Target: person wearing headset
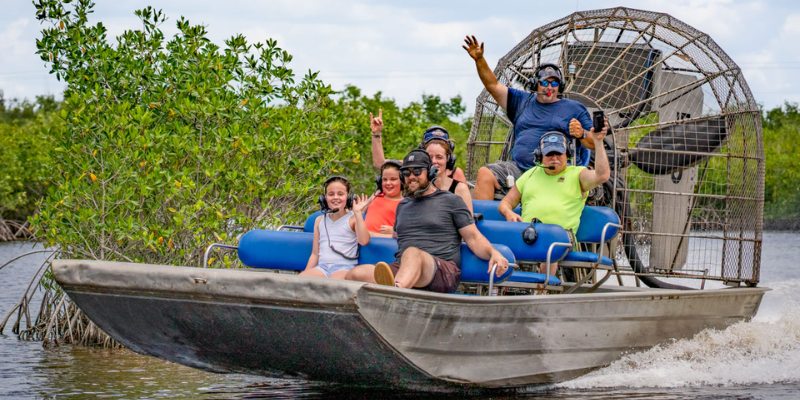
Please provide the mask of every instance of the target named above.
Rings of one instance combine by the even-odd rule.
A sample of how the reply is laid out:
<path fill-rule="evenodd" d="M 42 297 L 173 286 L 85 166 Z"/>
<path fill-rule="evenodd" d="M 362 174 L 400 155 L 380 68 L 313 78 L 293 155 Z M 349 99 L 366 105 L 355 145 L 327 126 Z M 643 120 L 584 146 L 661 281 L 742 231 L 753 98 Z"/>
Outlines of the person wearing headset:
<path fill-rule="evenodd" d="M 474 254 L 489 262 L 487 272 L 497 263 L 496 275 L 501 276 L 508 269 L 508 260 L 501 255 L 477 229 L 472 216 L 461 198 L 447 191 L 440 190 L 432 183 L 439 172 L 427 152 L 421 149 L 414 149 L 404 157 L 401 173 L 405 184 L 405 197 L 398 206 L 395 226 L 398 248 L 395 261 L 391 264 L 380 262 L 375 265 L 363 265 L 355 267 L 347 275 L 347 279 L 376 283 L 404 288 L 413 288 L 444 293 L 450 293 L 456 290 L 460 281 L 460 251 L 462 239 Z"/>
<path fill-rule="evenodd" d="M 456 160 L 454 152 L 454 143 L 449 137 L 449 132 L 443 127 L 434 125 L 428 128 L 423 134 L 422 141 L 419 147 L 427 151 L 438 171 L 446 171 L 439 175 L 434 184 L 437 188 L 451 192 L 462 198 L 471 213 L 473 212 L 472 197 L 462 169 L 455 166 Z M 370 126 L 372 133 L 372 149 L 373 163 L 385 162 L 383 146 L 381 141 L 383 128 L 382 109 L 380 109 L 377 118 L 370 112 Z"/>
<path fill-rule="evenodd" d="M 367 228 L 371 236 L 376 237 L 393 237 L 397 206 L 402 199 L 402 190 L 403 186 L 400 177 L 400 171 L 401 165 L 400 161 L 394 160 L 386 160 L 380 168 L 380 174 L 376 179 L 376 193 L 370 198 L 366 213 L 365 220 Z"/>
<path fill-rule="evenodd" d="M 543 223 L 556 224 L 573 233 L 577 232 L 588 191 L 607 181 L 610 176 L 609 162 L 602 142 L 608 130 L 608 122 L 600 132 L 595 133 L 593 127 L 586 136 L 595 143 L 595 169 L 591 170 L 582 166 L 568 165 L 568 146 L 566 137 L 563 133 L 556 131 L 547 132 L 542 136 L 535 158 L 538 164 L 522 174 L 499 204 L 498 211 L 510 222 L 528 222 L 537 219 Z M 522 202 L 522 216 L 516 214 L 513 209 Z M 554 275 L 558 264 L 552 264 L 550 274 Z M 540 272 L 544 273 L 544 264 L 540 264 Z"/>
<path fill-rule="evenodd" d="M 463 47 L 475 62 L 479 78 L 488 92 L 505 112 L 513 124 L 514 142 L 511 151 L 512 162 L 500 161 L 482 167 L 478 170 L 473 198 L 484 200 L 499 200 L 514 186 L 513 181 L 519 178 L 522 173 L 533 167 L 533 152 L 545 132 L 554 131 L 569 132 L 572 137 L 581 140 L 576 149 L 578 155 L 577 164 L 587 165 L 590 155 L 590 150 L 594 150 L 594 142 L 587 137 L 588 129 L 592 127 L 592 120 L 586 107 L 575 101 L 557 97 L 563 90 L 564 80 L 559 67 L 554 64 L 540 64 L 529 81 L 533 93 L 508 87 L 498 81 L 484 57 L 484 44 L 478 42 L 475 36 L 465 36 Z"/>
<path fill-rule="evenodd" d="M 370 126 L 372 134 L 372 148 L 373 164 L 377 169 L 385 162 L 384 151 L 382 141 L 384 123 L 382 117 L 382 109 L 379 109 L 377 118 L 370 112 Z M 446 175 L 455 180 L 463 183 L 467 182 L 465 174 L 461 168 L 455 166 L 455 156 L 451 168 L 447 168 Z M 454 143 L 449 138 L 449 133 L 443 128 L 439 126 L 431 126 L 423 135 L 422 146 L 429 140 L 426 140 L 428 132 L 432 132 L 436 130 L 440 130 L 445 134 L 442 136 L 436 136 L 449 142 L 452 147 Z"/>
<path fill-rule="evenodd" d="M 332 176 L 323 183 L 324 194 L 319 197 L 318 201 L 323 214 L 316 218 L 314 225 L 314 238 L 312 246 L 312 250 L 305 269 L 299 274 L 304 276 L 325 277 L 344 279 L 347 274 L 357 263 L 359 251 L 359 246 L 369 244 L 370 236 L 363 218 L 363 211 L 369 201 L 365 195 L 355 196 L 350 192 L 350 183 L 346 178 L 339 176 Z"/>
<path fill-rule="evenodd" d="M 448 173 L 438 176 L 433 183 L 438 189 L 450 192 L 460 197 L 464 202 L 471 215 L 473 212 L 472 197 L 468 186 L 464 183 L 447 174 L 455 169 L 455 156 L 453 153 L 454 147 L 453 142 L 449 140 L 447 131 L 443 128 L 438 126 L 433 126 L 427 130 L 423 136 L 423 142 L 421 146 L 429 155 L 433 164 L 440 171 L 447 171 Z"/>

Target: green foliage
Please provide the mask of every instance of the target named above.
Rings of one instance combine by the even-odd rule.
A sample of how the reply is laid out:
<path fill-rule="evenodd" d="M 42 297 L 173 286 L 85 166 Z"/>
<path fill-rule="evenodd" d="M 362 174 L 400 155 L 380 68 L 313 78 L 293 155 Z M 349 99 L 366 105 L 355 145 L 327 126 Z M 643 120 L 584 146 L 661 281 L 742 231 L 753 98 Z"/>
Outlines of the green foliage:
<path fill-rule="evenodd" d="M 388 155 L 397 157 L 416 145 L 424 128 L 431 123 L 444 123 L 456 137 L 467 137 L 462 127 L 445 120 L 464 111 L 459 97 L 445 103 L 435 96 L 425 96 L 422 101 L 400 109 L 393 100 L 362 96 L 354 86 L 337 95 L 311 71 L 298 80 L 289 65 L 293 57 L 273 40 L 250 45 L 241 34 L 229 38 L 222 49 L 207 38 L 206 28 L 180 18 L 177 22 L 178 34 L 168 40 L 159 28 L 167 18 L 159 11 L 149 7 L 135 12 L 142 22 L 142 29 L 126 31 L 111 45 L 101 22 L 91 26 L 87 21 L 93 5 L 89 0 L 68 1 L 44 0 L 36 2 L 37 16 L 48 25 L 37 42 L 37 54 L 51 66 L 51 73 L 68 83 L 59 117 L 65 121 L 64 129 L 55 131 L 51 141 L 53 156 L 60 162 L 49 191 L 33 221 L 39 237 L 64 249 L 64 257 L 99 258 L 142 262 L 197 265 L 205 246 L 212 242 L 233 242 L 236 235 L 255 227 L 302 221 L 312 209 L 322 181 L 331 173 L 355 177 L 356 189 L 371 190 L 375 171 L 371 166 L 368 112 L 383 107 L 387 121 Z"/>
<path fill-rule="evenodd" d="M 72 4 L 55 0 L 37 3 L 37 15 L 51 25 L 37 42 L 38 54 L 51 65 L 52 72 L 67 83 L 61 115 L 67 127 L 53 138 L 53 155 L 61 161 L 54 184 L 34 221 L 40 237 L 65 249 L 65 256 L 195 264 L 209 242 L 225 240 L 257 225 L 276 224 L 278 219 L 299 219 L 310 207 L 318 184 L 327 174 L 346 170 L 359 159 L 354 135 L 340 129 L 327 107 L 330 88 L 310 72 L 298 80 L 289 66 L 291 55 L 271 40 L 250 45 L 241 35 L 228 39 L 224 50 L 207 40 L 205 28 L 180 18 L 177 22 L 179 33 L 167 41 L 159 27 L 167 17 L 150 7 L 136 12 L 144 28 L 123 33 L 114 47 L 107 41 L 103 24 L 87 25 L 92 3 L 83 0 Z"/>
<path fill-rule="evenodd" d="M 778 107 L 766 112 L 763 120 L 764 134 L 764 152 L 766 156 L 765 191 L 765 218 L 779 220 L 800 219 L 800 193 L 797 182 L 800 182 L 800 114 L 797 103 L 787 103 L 782 107 Z"/>
<path fill-rule="evenodd" d="M 23 221 L 33 214 L 36 207 L 36 203 L 45 192 L 53 169 L 52 160 L 49 155 L 50 139 L 57 130 L 63 129 L 62 121 L 55 116 L 56 104 L 52 97 L 40 97 L 34 102 L 5 102 L 0 97 L 0 219 Z"/>

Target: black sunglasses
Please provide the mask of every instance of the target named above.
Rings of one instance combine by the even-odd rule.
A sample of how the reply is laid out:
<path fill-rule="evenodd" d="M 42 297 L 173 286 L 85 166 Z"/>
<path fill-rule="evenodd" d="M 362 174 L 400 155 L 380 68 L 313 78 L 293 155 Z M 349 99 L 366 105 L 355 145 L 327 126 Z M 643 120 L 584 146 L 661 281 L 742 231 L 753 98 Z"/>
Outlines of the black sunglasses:
<path fill-rule="evenodd" d="M 420 167 L 410 167 L 408 168 L 401 169 L 401 174 L 405 177 L 407 177 L 411 175 L 412 172 L 415 176 L 420 176 L 424 169 Z"/>

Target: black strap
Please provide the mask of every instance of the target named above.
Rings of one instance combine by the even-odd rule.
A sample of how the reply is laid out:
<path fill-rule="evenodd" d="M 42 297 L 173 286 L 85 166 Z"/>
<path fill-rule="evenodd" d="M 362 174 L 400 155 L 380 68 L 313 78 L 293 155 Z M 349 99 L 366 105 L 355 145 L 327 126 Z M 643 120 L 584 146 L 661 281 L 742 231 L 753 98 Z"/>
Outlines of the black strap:
<path fill-rule="evenodd" d="M 448 190 L 449 192 L 454 193 L 459 183 L 459 181 L 452 179 L 451 184 Z"/>

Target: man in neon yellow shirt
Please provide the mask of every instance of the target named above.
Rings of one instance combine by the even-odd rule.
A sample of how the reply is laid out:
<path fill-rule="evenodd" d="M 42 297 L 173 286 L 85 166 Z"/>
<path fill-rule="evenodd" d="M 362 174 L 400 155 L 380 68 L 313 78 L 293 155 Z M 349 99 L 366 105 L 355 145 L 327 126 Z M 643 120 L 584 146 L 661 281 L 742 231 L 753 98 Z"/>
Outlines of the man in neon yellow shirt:
<path fill-rule="evenodd" d="M 544 133 L 538 146 L 543 158 L 539 164 L 527 171 L 516 181 L 514 186 L 503 199 L 497 210 L 510 222 L 528 222 L 536 218 L 545 223 L 556 224 L 576 233 L 588 191 L 607 181 L 611 175 L 607 156 L 602 142 L 607 132 L 608 123 L 607 118 L 604 128 L 596 134 L 593 127 L 586 135 L 595 144 L 595 169 L 591 170 L 584 167 L 567 165 L 567 139 L 565 134 L 555 131 Z M 522 217 L 512 210 L 522 201 Z M 558 265 L 552 264 L 550 274 L 554 275 Z M 540 272 L 545 273 L 543 263 L 540 267 Z"/>

